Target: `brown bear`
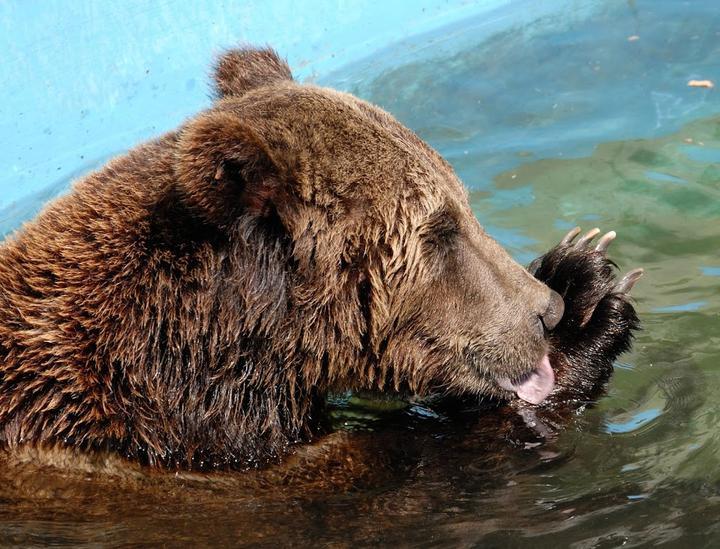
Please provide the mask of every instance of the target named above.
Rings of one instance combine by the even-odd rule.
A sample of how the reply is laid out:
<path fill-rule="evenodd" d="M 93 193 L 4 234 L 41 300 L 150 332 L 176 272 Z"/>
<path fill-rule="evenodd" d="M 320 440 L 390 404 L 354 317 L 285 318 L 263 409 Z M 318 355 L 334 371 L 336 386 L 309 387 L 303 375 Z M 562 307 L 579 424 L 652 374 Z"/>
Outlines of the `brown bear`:
<path fill-rule="evenodd" d="M 294 82 L 288 66 L 270 49 L 237 49 L 222 55 L 214 71 L 217 97 L 212 107 L 168 134 L 140 146 L 82 179 L 0 247 L 0 441 L 9 448 L 24 444 L 110 451 L 144 463 L 186 468 L 251 467 L 278 460 L 295 446 L 325 431 L 323 405 L 329 391 L 366 390 L 399 394 L 521 399 L 535 405 L 582 397 L 596 390 L 609 373 L 613 359 L 628 346 L 637 321 L 626 294 L 639 274 L 632 273 L 618 284 L 604 253 L 612 233 L 592 247 L 593 232 L 573 245 L 574 233 L 533 267 L 536 279 L 485 233 L 470 210 L 465 189 L 445 160 L 387 113 L 348 94 Z M 569 312 L 563 317 L 563 298 L 541 280 L 565 294 Z"/>

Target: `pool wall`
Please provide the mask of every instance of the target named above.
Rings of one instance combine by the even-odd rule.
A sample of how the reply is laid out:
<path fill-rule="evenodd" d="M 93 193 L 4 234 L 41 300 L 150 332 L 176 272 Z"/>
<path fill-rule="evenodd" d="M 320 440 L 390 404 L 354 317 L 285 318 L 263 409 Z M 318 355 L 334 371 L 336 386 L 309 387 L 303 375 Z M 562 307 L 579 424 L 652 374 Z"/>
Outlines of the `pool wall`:
<path fill-rule="evenodd" d="M 39 205 L 65 189 L 69 181 L 98 166 L 138 142 L 172 128 L 209 103 L 208 64 L 219 50 L 237 43 L 270 44 L 286 56 L 298 79 L 322 81 L 323 76 L 361 62 L 367 55 L 414 36 L 418 47 L 434 48 L 433 44 L 422 44 L 422 35 L 446 26 L 451 33 L 452 25 L 468 17 L 487 16 L 487 24 L 480 32 L 491 33 L 553 13 L 563 20 L 594 5 L 594 1 L 456 0 L 381 1 L 377 0 L 262 0 L 191 2 L 184 0 L 106 0 L 102 1 L 8 0 L 0 5 L 0 235 L 35 213 Z"/>

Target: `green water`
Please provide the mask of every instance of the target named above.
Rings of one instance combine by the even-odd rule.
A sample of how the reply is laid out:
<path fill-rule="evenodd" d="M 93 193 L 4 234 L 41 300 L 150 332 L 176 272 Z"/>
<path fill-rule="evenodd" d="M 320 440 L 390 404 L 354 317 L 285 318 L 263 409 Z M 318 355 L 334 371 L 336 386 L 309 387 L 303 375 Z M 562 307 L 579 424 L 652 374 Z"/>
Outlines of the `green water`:
<path fill-rule="evenodd" d="M 426 515 L 406 527 L 439 536 L 427 545 L 452 546 L 464 543 L 507 545 L 607 547 L 669 543 L 677 547 L 712 546 L 720 540 L 720 340 L 720 116 L 699 119 L 664 137 L 600 143 L 590 156 L 573 159 L 538 159 L 496 175 L 486 190 L 472 192 L 471 201 L 477 216 L 512 243 L 509 247 L 519 256 L 538 253 L 552 245 L 564 229 L 575 223 L 617 230 L 619 235 L 611 254 L 623 270 L 642 265 L 648 273 L 634 293 L 644 329 L 638 336 L 633 352 L 623 355 L 606 396 L 552 444 L 549 457 L 541 455 L 528 471 L 526 458 L 506 454 L 500 475 L 502 487 L 477 486 L 468 493 L 458 490 L 457 478 L 468 474 L 466 457 L 458 471 L 450 464 L 444 474 L 446 491 L 417 482 L 406 497 L 419 498 L 433 492 L 433 501 L 449 503 L 458 494 L 469 500 L 456 517 L 445 514 L 431 526 Z M 481 467 L 476 473 L 493 479 L 494 470 Z M 422 546 L 422 536 L 409 538 Z"/>
<path fill-rule="evenodd" d="M 553 539 L 590 541 L 595 534 L 613 546 L 624 540 L 647 543 L 669 540 L 690 544 L 689 538 L 718 541 L 717 520 L 720 505 L 720 403 L 716 397 L 720 388 L 720 173 L 720 117 L 711 117 L 685 125 L 680 131 L 661 138 L 600 143 L 591 156 L 568 160 L 548 159 L 535 161 L 496 176 L 493 190 L 473 193 L 473 205 L 479 217 L 508 232 L 520 227 L 567 226 L 576 223 L 618 230 L 619 236 L 611 255 L 623 269 L 643 265 L 647 274 L 635 292 L 644 330 L 639 334 L 633 351 L 622 358 L 606 397 L 586 413 L 590 429 L 564 433 L 562 445 L 573 457 L 544 477 L 522 505 L 525 512 L 538 511 L 537 501 L 550 499 L 561 507 L 572 508 L 573 519 L 556 525 L 562 533 L 553 532 Z M 541 249 L 551 245 L 555 230 L 544 234 L 531 233 Z M 501 208 L 515 193 L 533 197 L 525 203 Z"/>
<path fill-rule="evenodd" d="M 553 19 L 505 32 L 475 44 L 472 38 L 486 22 L 468 22 L 450 38 L 438 37 L 431 47 L 403 55 L 395 53 L 335 76 L 339 84 L 388 108 L 449 158 L 471 190 L 471 205 L 480 220 L 520 261 L 529 262 L 575 225 L 619 232 L 610 254 L 623 271 L 642 265 L 647 273 L 634 292 L 643 327 L 632 352 L 622 357 L 606 396 L 561 435 L 551 467 L 511 477 L 511 487 L 474 494 L 475 504 L 452 523 L 453 543 L 592 547 L 667 543 L 682 547 L 720 544 L 720 322 L 720 101 L 716 91 L 687 88 L 689 78 L 720 78 L 720 12 L 714 2 L 640 1 L 608 4 L 583 21 L 563 26 Z M 398 57 L 402 66 L 387 68 Z"/>
<path fill-rule="evenodd" d="M 590 20 L 557 30 L 555 21 L 545 21 L 546 30 L 516 29 L 474 46 L 467 30 L 449 42 L 468 41 L 457 53 L 440 38 L 435 47 L 443 53 L 425 52 L 369 82 L 346 74 L 337 76 L 348 88 L 389 108 L 449 158 L 471 189 L 471 204 L 480 221 L 524 263 L 554 244 L 566 230 L 576 225 L 619 232 L 611 254 L 622 270 L 643 266 L 647 274 L 634 292 L 643 325 L 633 351 L 622 357 L 606 396 L 561 435 L 550 467 L 518 473 L 501 489 L 483 491 L 470 496 L 476 501 L 459 518 L 447 519 L 456 538 L 435 541 L 439 545 L 469 544 L 596 547 L 634 545 L 716 546 L 720 541 L 720 324 L 720 102 L 715 91 L 688 89 L 686 80 L 702 73 L 720 80 L 720 11 L 712 2 L 625 2 L 600 10 Z"/>

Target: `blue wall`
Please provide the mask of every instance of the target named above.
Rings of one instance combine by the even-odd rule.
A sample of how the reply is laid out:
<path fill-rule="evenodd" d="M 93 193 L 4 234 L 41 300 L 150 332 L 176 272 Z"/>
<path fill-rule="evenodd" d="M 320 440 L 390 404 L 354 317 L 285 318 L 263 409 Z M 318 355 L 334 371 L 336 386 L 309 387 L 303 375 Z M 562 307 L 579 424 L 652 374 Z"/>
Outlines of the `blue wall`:
<path fill-rule="evenodd" d="M 240 41 L 271 44 L 287 57 L 297 77 L 316 77 L 357 59 L 401 37 L 454 21 L 507 1 L 375 0 L 255 0 L 195 2 L 186 0 L 6 0 L 0 6 L 0 208 L 21 207 L 16 201 L 43 190 L 44 196 L 30 196 L 30 203 L 51 195 L 73 178 L 142 140 L 176 126 L 183 118 L 208 104 L 207 69 L 215 53 Z"/>
<path fill-rule="evenodd" d="M 431 49 L 436 46 L 419 38 L 436 28 L 447 28 L 450 34 L 454 23 L 469 17 L 487 17 L 480 33 L 490 33 L 548 13 L 563 14 L 556 19 L 566 21 L 600 0 L 217 0 L 197 2 L 186 0 L 3 0 L 0 5 L 0 236 L 16 226 L 19 221 L 33 215 L 41 204 L 67 187 L 68 182 L 143 140 L 169 129 L 208 104 L 207 68 L 218 50 L 242 42 L 271 45 L 287 58 L 297 78 L 321 81 L 330 74 L 341 75 L 343 66 L 362 66 L 363 58 L 398 41 L 414 39 L 413 47 Z M 343 87 L 343 77 L 330 78 L 331 83 Z"/>

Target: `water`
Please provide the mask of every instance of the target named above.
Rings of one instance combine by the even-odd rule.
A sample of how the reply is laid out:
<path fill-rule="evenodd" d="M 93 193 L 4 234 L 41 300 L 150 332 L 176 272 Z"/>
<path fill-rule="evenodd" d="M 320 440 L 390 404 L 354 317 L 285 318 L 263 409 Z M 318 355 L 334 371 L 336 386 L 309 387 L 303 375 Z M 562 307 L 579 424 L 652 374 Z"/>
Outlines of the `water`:
<path fill-rule="evenodd" d="M 229 478 L 179 478 L 142 474 L 132 482 L 109 481 L 98 475 L 0 473 L 0 544 L 94 545 L 143 542 L 280 545 L 469 547 L 473 546 L 606 547 L 664 544 L 681 547 L 716 546 L 720 538 L 720 306 L 720 91 L 687 88 L 690 78 L 720 80 L 720 13 L 713 0 L 614 2 L 571 24 L 551 18 L 478 40 L 486 21 L 470 21 L 423 39 L 424 47 L 394 48 L 322 80 L 380 104 L 422 135 L 453 163 L 471 190 L 471 203 L 479 219 L 518 259 L 525 262 L 546 249 L 574 224 L 619 232 L 611 254 L 623 270 L 642 265 L 648 273 L 634 292 L 644 327 L 632 352 L 622 357 L 605 398 L 576 418 L 558 438 L 539 444 L 522 435 L 500 439 L 468 418 L 455 423 L 421 409 L 340 399 L 334 417 L 336 426 L 363 447 L 374 472 L 357 478 L 351 490 L 321 489 L 312 494 L 289 487 L 241 486 Z"/>

